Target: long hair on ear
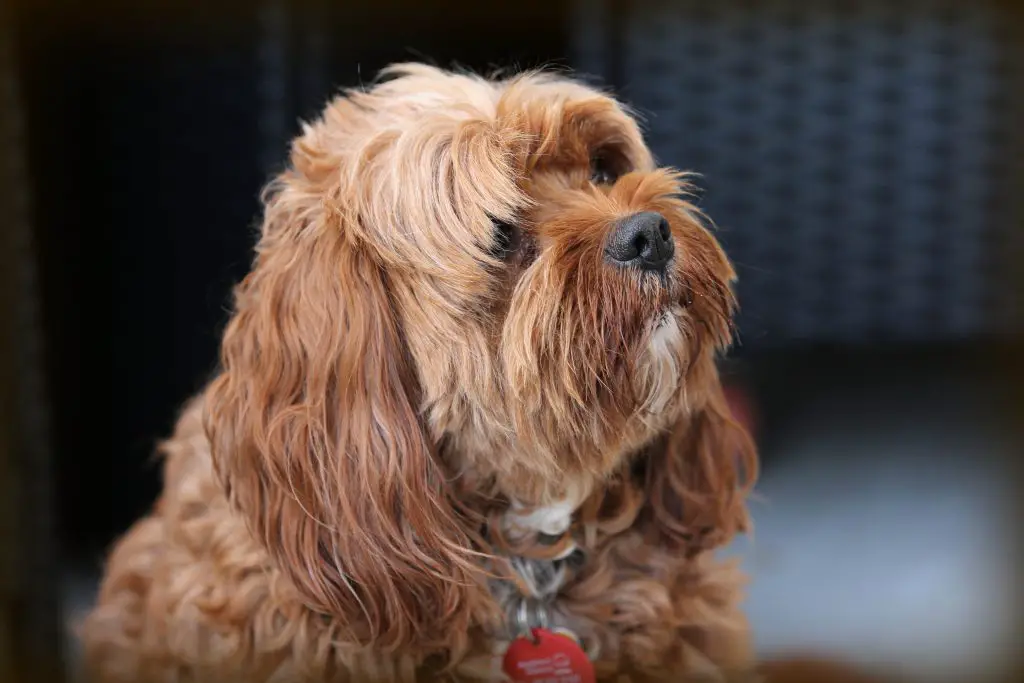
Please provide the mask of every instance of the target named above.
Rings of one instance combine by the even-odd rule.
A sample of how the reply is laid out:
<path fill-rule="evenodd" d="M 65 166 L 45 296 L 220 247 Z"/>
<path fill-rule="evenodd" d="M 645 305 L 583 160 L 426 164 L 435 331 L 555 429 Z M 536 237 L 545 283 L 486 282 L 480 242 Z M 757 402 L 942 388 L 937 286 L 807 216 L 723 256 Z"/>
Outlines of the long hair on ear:
<path fill-rule="evenodd" d="M 271 184 L 264 196 L 265 214 L 253 268 L 236 290 L 234 312 L 223 335 L 220 371 L 205 394 L 205 420 L 217 474 L 232 504 L 311 609 L 333 617 L 349 640 L 388 650 L 404 648 L 460 650 L 473 614 L 486 603 L 473 526 L 453 501 L 447 476 L 417 413 L 417 383 L 389 293 L 389 277 L 358 225 L 358 188 L 345 190 L 341 162 L 320 147 L 309 130 L 292 148 L 292 167 Z"/>
<path fill-rule="evenodd" d="M 640 462 L 645 493 L 644 508 L 641 512 L 641 524 L 657 545 L 679 550 L 689 555 L 725 544 L 737 533 L 748 531 L 750 526 L 746 500 L 757 479 L 758 461 L 755 445 L 747 430 L 734 419 L 712 359 L 709 354 L 690 376 L 705 389 L 696 393 L 702 400 L 674 425 L 670 432 L 651 447 Z"/>

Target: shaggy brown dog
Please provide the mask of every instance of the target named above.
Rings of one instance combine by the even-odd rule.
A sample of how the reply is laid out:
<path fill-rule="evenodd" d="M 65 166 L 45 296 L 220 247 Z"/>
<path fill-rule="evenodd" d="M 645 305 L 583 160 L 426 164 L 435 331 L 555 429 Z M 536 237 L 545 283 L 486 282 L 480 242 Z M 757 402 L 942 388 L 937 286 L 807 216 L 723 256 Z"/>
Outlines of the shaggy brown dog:
<path fill-rule="evenodd" d="M 748 671 L 752 664 L 738 571 L 712 554 L 748 525 L 745 498 L 757 473 L 751 439 L 729 416 L 714 360 L 730 341 L 733 269 L 687 197 L 684 175 L 655 165 L 634 120 L 614 99 L 568 79 L 538 72 L 498 81 L 407 64 L 390 70 L 373 88 L 340 96 L 293 144 L 290 168 L 270 186 L 254 266 L 236 291 L 234 314 L 224 333 L 219 374 L 184 411 L 171 439 L 163 445 L 166 484 L 152 514 L 135 525 L 112 551 L 96 607 L 81 629 L 90 675 L 101 681 L 336 681 L 501 678 L 501 653 L 527 622 L 515 617 L 527 599 L 545 607 L 546 625 L 576 632 L 602 680 L 627 672 L 635 679 Z"/>

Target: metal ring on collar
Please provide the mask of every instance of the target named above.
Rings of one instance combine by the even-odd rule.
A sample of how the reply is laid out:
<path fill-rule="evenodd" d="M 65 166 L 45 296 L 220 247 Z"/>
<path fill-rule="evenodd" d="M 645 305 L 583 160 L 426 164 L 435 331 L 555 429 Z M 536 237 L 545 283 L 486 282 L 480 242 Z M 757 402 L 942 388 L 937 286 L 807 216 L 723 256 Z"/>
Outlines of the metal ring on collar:
<path fill-rule="evenodd" d="M 534 628 L 548 628 L 550 623 L 550 616 L 545 604 L 532 598 L 523 598 L 519 603 L 513 617 L 513 627 L 517 635 L 531 635 Z"/>

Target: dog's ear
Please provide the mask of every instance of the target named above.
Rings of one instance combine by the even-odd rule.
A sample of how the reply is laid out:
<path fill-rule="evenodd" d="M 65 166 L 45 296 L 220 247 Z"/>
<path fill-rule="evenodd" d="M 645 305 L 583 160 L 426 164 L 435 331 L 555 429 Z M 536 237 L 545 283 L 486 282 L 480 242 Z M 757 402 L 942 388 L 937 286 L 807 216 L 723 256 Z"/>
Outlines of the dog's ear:
<path fill-rule="evenodd" d="M 470 525 L 454 505 L 446 474 L 417 412 L 417 383 L 392 302 L 388 275 L 359 229 L 355 204 L 346 206 L 337 171 L 341 161 L 314 155 L 315 144 L 300 139 L 292 150 L 293 169 L 282 175 L 265 196 L 265 218 L 253 268 L 235 292 L 235 310 L 222 338 L 221 371 L 205 393 L 205 422 L 216 470 L 233 506 L 312 609 L 338 618 L 350 639 L 382 647 L 450 645 L 465 635 L 482 583 Z"/>
<path fill-rule="evenodd" d="M 707 388 L 700 403 L 674 425 L 673 429 L 648 451 L 642 461 L 645 493 L 645 502 L 641 522 L 654 543 L 692 554 L 727 543 L 736 533 L 749 530 L 749 520 L 746 499 L 757 477 L 758 460 L 753 440 L 745 428 L 733 418 L 716 371 L 709 357 L 699 382 Z"/>

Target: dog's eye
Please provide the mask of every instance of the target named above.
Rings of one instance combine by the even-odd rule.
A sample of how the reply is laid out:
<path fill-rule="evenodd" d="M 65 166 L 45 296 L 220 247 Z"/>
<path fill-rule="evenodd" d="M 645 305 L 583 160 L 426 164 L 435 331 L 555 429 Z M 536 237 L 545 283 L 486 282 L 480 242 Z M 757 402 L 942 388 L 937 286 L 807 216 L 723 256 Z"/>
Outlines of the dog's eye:
<path fill-rule="evenodd" d="M 592 156 L 591 163 L 591 182 L 598 185 L 611 185 L 615 183 L 622 174 L 622 164 L 618 163 L 614 156 L 604 151 L 599 151 Z"/>
<path fill-rule="evenodd" d="M 492 219 L 494 230 L 494 235 L 492 245 L 490 252 L 493 257 L 503 260 L 508 258 L 519 249 L 521 241 L 521 233 L 518 227 L 514 224 L 496 219 Z"/>

